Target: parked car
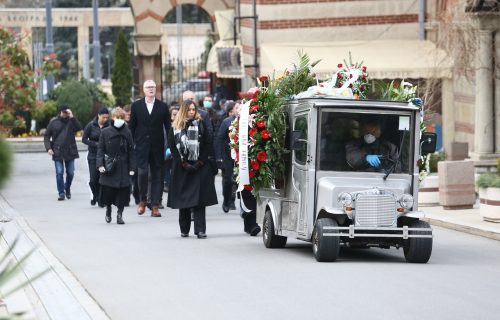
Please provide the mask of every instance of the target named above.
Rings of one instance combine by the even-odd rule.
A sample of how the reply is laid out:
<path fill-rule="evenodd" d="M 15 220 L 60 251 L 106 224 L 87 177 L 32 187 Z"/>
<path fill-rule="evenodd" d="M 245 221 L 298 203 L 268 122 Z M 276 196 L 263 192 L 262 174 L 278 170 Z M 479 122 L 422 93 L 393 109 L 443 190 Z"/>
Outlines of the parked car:
<path fill-rule="evenodd" d="M 180 101 L 181 99 L 182 93 L 187 90 L 187 83 L 185 82 L 179 82 L 174 84 L 170 87 L 166 87 L 163 91 L 163 100 L 169 104 L 174 101 Z"/>
<path fill-rule="evenodd" d="M 194 92 L 197 101 L 202 100 L 206 95 L 210 94 L 210 79 L 202 78 L 199 78 L 195 79 L 191 79 L 186 81 L 186 90 L 189 90 Z"/>

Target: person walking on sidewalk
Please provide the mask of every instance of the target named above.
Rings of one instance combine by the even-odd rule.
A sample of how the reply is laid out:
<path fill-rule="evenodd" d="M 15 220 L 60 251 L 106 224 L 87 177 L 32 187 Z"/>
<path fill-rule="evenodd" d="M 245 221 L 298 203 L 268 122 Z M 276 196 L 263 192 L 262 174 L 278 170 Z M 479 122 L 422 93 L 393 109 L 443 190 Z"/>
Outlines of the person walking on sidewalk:
<path fill-rule="evenodd" d="M 162 177 L 164 161 L 165 147 L 164 130 L 169 133 L 170 127 L 170 117 L 167 105 L 161 101 L 155 98 L 156 90 L 156 83 L 152 80 L 146 80 L 143 85 L 143 89 L 145 97 L 134 102 L 131 107 L 130 121 L 129 125 L 135 145 L 135 151 L 137 162 L 137 174 L 139 194 L 139 202 L 137 210 L 139 215 L 144 214 L 146 206 L 148 186 L 148 175 L 150 170 L 151 178 L 151 217 L 161 217 L 159 210 L 161 196 L 162 196 Z"/>
<path fill-rule="evenodd" d="M 99 178 L 99 172 L 96 165 L 96 161 L 97 149 L 100 135 L 102 129 L 106 128 L 109 124 L 109 112 L 107 108 L 103 108 L 99 110 L 97 117 L 90 122 L 85 126 L 84 132 L 82 138 L 82 142 L 88 146 L 88 153 L 87 157 L 90 177 L 89 184 L 92 194 L 92 198 L 90 202 L 93 207 L 96 204 L 99 198 L 100 191 Z"/>
<path fill-rule="evenodd" d="M 122 215 L 124 208 L 130 202 L 130 186 L 131 182 L 130 177 L 134 174 L 135 162 L 135 157 L 133 149 L 133 141 L 131 133 L 125 123 L 125 112 L 120 107 L 113 109 L 111 125 L 102 130 L 98 145 L 96 160 L 96 165 L 100 173 L 99 183 L 101 184 L 101 203 L 106 206 L 106 212 L 105 219 L 107 223 L 111 222 L 112 205 L 117 206 L 117 224 L 124 224 Z"/>
<path fill-rule="evenodd" d="M 82 129 L 80 122 L 74 117 L 72 112 L 66 104 L 59 107 L 59 115 L 51 120 L 48 125 L 44 138 L 44 145 L 47 152 L 52 158 L 55 164 L 57 188 L 58 192 L 58 200 L 71 199 L 71 186 L 74 175 L 74 160 L 79 157 L 78 151 L 75 139 L 75 134 Z M 64 179 L 64 169 L 66 169 L 66 182 Z"/>
<path fill-rule="evenodd" d="M 225 213 L 229 212 L 229 210 L 235 210 L 235 191 L 234 189 L 235 183 L 233 175 L 234 161 L 231 157 L 231 152 L 229 136 L 229 128 L 239 112 L 239 103 L 234 103 L 228 105 L 227 111 L 229 116 L 223 120 L 215 137 L 214 149 L 218 167 L 222 170 L 222 183 L 223 199 L 222 208 Z"/>
<path fill-rule="evenodd" d="M 206 206 L 217 205 L 217 196 L 214 181 L 214 175 L 208 161 L 208 156 L 212 146 L 212 136 L 208 133 L 193 101 L 189 100 L 183 102 L 168 135 L 168 142 L 173 157 L 172 174 L 167 206 L 173 209 L 179 209 L 179 224 L 182 237 L 188 237 L 191 223 L 191 209 L 194 214 L 194 231 L 198 238 L 206 238 Z"/>

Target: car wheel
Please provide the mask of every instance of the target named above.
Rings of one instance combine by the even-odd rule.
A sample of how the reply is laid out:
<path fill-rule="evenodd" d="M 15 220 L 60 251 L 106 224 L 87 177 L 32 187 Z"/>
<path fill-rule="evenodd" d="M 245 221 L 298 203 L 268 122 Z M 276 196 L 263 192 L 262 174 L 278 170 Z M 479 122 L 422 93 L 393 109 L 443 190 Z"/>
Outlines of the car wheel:
<path fill-rule="evenodd" d="M 318 262 L 333 262 L 338 258 L 340 249 L 340 237 L 336 236 L 327 236 L 323 231 L 323 227 L 337 227 L 338 225 L 336 221 L 332 219 L 328 218 L 317 219 L 314 229 L 312 237 L 313 253 L 315 257 Z"/>
<path fill-rule="evenodd" d="M 403 245 L 404 253 L 405 258 L 407 262 L 414 263 L 427 263 L 430 258 L 432 251 L 433 238 L 410 238 L 405 240 Z M 419 220 L 414 220 L 409 223 L 408 228 L 430 228 L 430 226 L 427 222 Z M 409 234 L 418 235 L 429 235 L 433 233 L 426 231 L 409 231 Z"/>
<path fill-rule="evenodd" d="M 264 217 L 263 226 L 263 241 L 266 248 L 281 248 L 285 246 L 287 241 L 287 237 L 281 236 L 275 234 L 273 218 L 271 212 L 267 210 Z"/>

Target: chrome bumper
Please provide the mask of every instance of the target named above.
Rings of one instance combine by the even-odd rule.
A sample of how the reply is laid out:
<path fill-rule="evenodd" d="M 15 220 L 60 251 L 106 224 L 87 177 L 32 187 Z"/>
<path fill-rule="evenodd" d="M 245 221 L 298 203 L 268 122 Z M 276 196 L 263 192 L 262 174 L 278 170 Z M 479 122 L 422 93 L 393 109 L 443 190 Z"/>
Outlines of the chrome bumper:
<path fill-rule="evenodd" d="M 406 226 L 400 227 L 363 227 L 351 225 L 348 227 L 329 227 L 327 226 L 323 227 L 323 236 L 333 236 L 353 238 L 360 237 L 372 237 L 395 238 L 400 238 L 404 239 L 413 238 L 433 238 L 432 232 L 432 228 L 410 228 Z M 391 233 L 366 233 L 360 231 L 391 231 Z M 410 231 L 430 232 L 431 234 L 409 234 Z"/>

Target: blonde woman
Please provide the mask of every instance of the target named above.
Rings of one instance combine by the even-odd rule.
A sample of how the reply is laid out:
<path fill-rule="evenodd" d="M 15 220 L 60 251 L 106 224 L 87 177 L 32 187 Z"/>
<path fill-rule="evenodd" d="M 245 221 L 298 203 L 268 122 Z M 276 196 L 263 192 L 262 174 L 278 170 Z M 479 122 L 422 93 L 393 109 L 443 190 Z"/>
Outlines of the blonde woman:
<path fill-rule="evenodd" d="M 212 147 L 212 137 L 206 129 L 194 103 L 192 100 L 186 100 L 182 104 L 173 122 L 168 137 L 169 147 L 173 156 L 172 177 L 168 198 L 168 207 L 179 210 L 179 221 L 181 237 L 188 237 L 191 224 L 191 210 L 194 215 L 194 232 L 200 240 L 206 238 L 206 206 L 218 204 L 214 181 L 214 175 L 208 163 L 208 157 Z"/>
<path fill-rule="evenodd" d="M 99 141 L 96 159 L 96 164 L 100 173 L 101 197 L 102 204 L 106 206 L 106 214 L 105 219 L 107 223 L 111 223 L 112 204 L 118 208 L 117 215 L 117 224 L 124 224 L 122 215 L 124 208 L 130 202 L 130 176 L 134 175 L 135 161 L 132 136 L 125 122 L 126 113 L 120 108 L 115 108 L 112 113 L 112 118 L 110 126 L 102 130 Z M 115 159 L 112 169 L 106 162 L 110 163 L 109 159 Z"/>

